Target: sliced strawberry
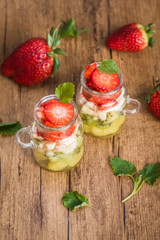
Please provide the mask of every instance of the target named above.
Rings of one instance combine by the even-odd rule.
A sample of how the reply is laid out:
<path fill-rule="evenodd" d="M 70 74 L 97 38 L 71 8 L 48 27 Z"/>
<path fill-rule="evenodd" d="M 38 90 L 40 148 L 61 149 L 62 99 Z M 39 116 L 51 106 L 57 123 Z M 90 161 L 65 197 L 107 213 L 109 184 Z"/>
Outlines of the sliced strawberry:
<path fill-rule="evenodd" d="M 51 131 L 47 130 L 41 131 L 37 131 L 37 134 L 45 139 L 49 141 L 55 141 L 57 142 L 66 138 L 72 135 L 75 130 L 76 126 L 76 124 L 72 124 L 70 127 L 65 130 L 57 131 Z M 54 127 L 52 128 L 56 127 L 47 121 L 44 121 L 43 124 L 49 127 Z"/>
<path fill-rule="evenodd" d="M 55 125 L 54 125 L 48 121 L 46 120 L 44 120 L 43 123 L 44 125 L 51 128 L 55 128 Z"/>
<path fill-rule="evenodd" d="M 118 104 L 116 101 L 117 100 L 107 100 L 109 101 L 104 104 L 99 105 L 99 111 L 107 110 L 109 108 L 114 106 Z"/>
<path fill-rule="evenodd" d="M 91 79 L 86 79 L 86 84 L 88 88 L 97 92 L 102 92 L 102 88 L 101 90 L 98 86 L 97 87 Z"/>
<path fill-rule="evenodd" d="M 86 78 L 90 79 L 93 72 L 96 68 L 97 64 L 96 63 L 92 63 L 94 64 L 88 65 L 86 67 L 87 70 L 85 71 L 84 75 Z"/>
<path fill-rule="evenodd" d="M 47 105 L 51 102 L 54 102 L 58 100 L 55 99 L 51 99 L 45 102 L 43 102 L 40 104 L 43 108 L 44 107 Z"/>
<path fill-rule="evenodd" d="M 120 82 L 117 72 L 116 74 L 109 75 L 111 74 L 105 74 L 101 72 L 97 69 L 93 72 L 92 76 L 92 80 L 95 85 L 103 91 L 104 91 L 108 92 L 113 90 L 118 87 L 118 86 Z"/>
<path fill-rule="evenodd" d="M 43 112 L 43 110 L 40 110 L 36 112 L 36 115 L 38 118 L 39 119 L 42 121 L 45 120 L 45 116 Z"/>
<path fill-rule="evenodd" d="M 67 124 L 73 119 L 74 113 L 74 107 L 70 104 L 69 103 L 67 104 L 62 103 L 56 100 L 57 101 L 51 102 L 49 102 L 44 108 L 44 114 L 47 120 L 57 127 L 65 126 Z"/>

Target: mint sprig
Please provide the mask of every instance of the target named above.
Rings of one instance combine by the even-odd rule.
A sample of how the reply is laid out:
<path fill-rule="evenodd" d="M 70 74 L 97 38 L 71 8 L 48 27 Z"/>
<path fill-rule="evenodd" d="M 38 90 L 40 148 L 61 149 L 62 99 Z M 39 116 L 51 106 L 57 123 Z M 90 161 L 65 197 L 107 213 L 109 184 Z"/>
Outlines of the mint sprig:
<path fill-rule="evenodd" d="M 113 59 L 109 59 L 102 61 L 102 62 L 98 68 L 100 72 L 107 74 L 113 75 L 111 74 L 119 73 L 119 69 L 117 65 Z"/>
<path fill-rule="evenodd" d="M 113 172 L 115 176 L 129 176 L 132 180 L 134 183 L 134 188 L 131 194 L 123 200 L 121 201 L 124 202 L 129 199 L 139 191 L 145 182 L 153 186 L 156 181 L 159 176 L 160 178 L 160 163 L 152 164 L 150 164 L 145 167 L 138 173 L 137 174 L 137 170 L 134 164 L 118 157 L 114 157 L 116 158 L 110 158 L 110 165 L 112 166 Z"/>
<path fill-rule="evenodd" d="M 15 135 L 18 130 L 22 128 L 22 126 L 20 122 L 18 121 L 16 122 L 2 123 L 0 123 L 0 134 L 7 135 Z"/>
<path fill-rule="evenodd" d="M 63 197 L 62 200 L 63 203 L 65 207 L 66 207 L 70 210 L 72 211 L 78 208 L 86 206 L 92 208 L 89 204 L 88 198 L 87 197 L 82 195 L 77 192 L 79 191 L 75 191 L 71 192 L 66 192 Z"/>
<path fill-rule="evenodd" d="M 61 84 L 56 88 L 55 92 L 56 96 L 61 100 L 59 101 L 63 103 L 66 104 L 72 101 L 73 99 L 73 97 L 75 93 L 75 87 L 73 83 L 67 82 L 63 84 Z"/>
<path fill-rule="evenodd" d="M 73 37 L 77 37 L 79 34 L 84 33 L 90 31 L 90 29 L 86 28 L 87 29 L 82 29 L 80 30 L 76 28 L 75 24 L 75 20 L 72 18 L 68 21 L 64 21 L 63 19 L 63 25 L 60 30 L 59 33 L 61 38 L 64 38 L 72 36 Z"/>

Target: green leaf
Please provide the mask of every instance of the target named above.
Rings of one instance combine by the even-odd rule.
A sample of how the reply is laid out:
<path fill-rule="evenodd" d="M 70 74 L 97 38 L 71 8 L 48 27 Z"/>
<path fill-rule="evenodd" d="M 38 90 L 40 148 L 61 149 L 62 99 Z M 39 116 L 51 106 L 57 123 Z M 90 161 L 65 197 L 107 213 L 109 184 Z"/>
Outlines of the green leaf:
<path fill-rule="evenodd" d="M 60 62 L 58 58 L 56 57 L 54 57 L 54 63 L 52 77 L 56 74 L 56 73 L 60 66 Z"/>
<path fill-rule="evenodd" d="M 71 209 L 71 211 L 84 206 L 90 206 L 88 205 L 89 201 L 88 203 L 88 199 L 87 197 L 82 195 L 77 192 L 79 191 L 75 191 L 71 192 L 66 192 L 63 197 L 62 200 L 63 203 L 65 207 L 67 207 L 70 211 Z"/>
<path fill-rule="evenodd" d="M 53 42 L 53 46 L 56 47 L 60 42 L 60 36 L 58 31 L 60 24 L 58 24 L 54 30 L 52 36 Z"/>
<path fill-rule="evenodd" d="M 151 94 L 153 94 L 151 93 L 156 94 L 157 91 L 160 90 L 160 84 L 159 84 L 153 88 L 148 95 L 146 95 L 145 99 L 144 97 L 145 103 L 145 104 L 149 103 L 151 99 Z"/>
<path fill-rule="evenodd" d="M 47 42 L 50 48 L 51 47 L 52 47 L 54 42 L 53 39 L 49 33 L 47 35 Z"/>
<path fill-rule="evenodd" d="M 52 58 L 56 57 L 55 56 L 54 52 L 53 51 L 51 52 L 47 52 L 47 55 Z"/>
<path fill-rule="evenodd" d="M 154 38 L 150 38 L 149 41 L 149 46 L 152 47 L 154 46 L 155 40 Z"/>
<path fill-rule="evenodd" d="M 66 55 L 66 52 L 59 48 L 55 48 L 57 49 L 54 49 L 54 53 L 57 54 L 62 55 Z"/>
<path fill-rule="evenodd" d="M 55 42 L 55 47 L 60 44 L 60 39 L 61 39 L 59 35 L 58 35 L 54 42 Z"/>
<path fill-rule="evenodd" d="M 15 135 L 18 130 L 22 128 L 22 126 L 20 122 L 18 121 L 16 122 L 4 123 L 0 123 L 0 134 L 9 135 Z"/>
<path fill-rule="evenodd" d="M 75 93 L 75 87 L 73 83 L 67 82 L 63 84 L 61 84 L 56 88 L 55 92 L 56 96 L 61 100 L 59 101 L 63 103 L 66 104 L 72 101 L 73 99 L 73 97 Z"/>
<path fill-rule="evenodd" d="M 118 157 L 113 157 L 115 158 L 110 158 L 110 163 L 111 165 L 115 176 L 119 176 L 123 175 L 130 176 L 134 175 L 137 171 L 137 170 L 134 164 L 132 164 L 132 163 L 122 159 Z"/>
<path fill-rule="evenodd" d="M 119 69 L 117 65 L 114 61 L 115 60 L 109 59 L 108 60 L 104 60 L 100 65 L 98 68 L 100 72 L 107 74 L 114 74 L 119 72 Z"/>
<path fill-rule="evenodd" d="M 155 163 L 157 164 L 150 164 L 143 168 L 139 173 L 141 176 L 142 174 L 142 179 L 146 181 L 149 184 L 153 186 L 156 181 L 159 176 L 160 178 L 160 163 Z"/>
<path fill-rule="evenodd" d="M 71 19 L 67 22 L 64 21 L 63 25 L 59 31 L 60 36 L 61 38 L 65 38 L 70 36 L 74 36 L 74 31 L 75 21 L 73 18 Z"/>
<path fill-rule="evenodd" d="M 84 33 L 90 31 L 90 29 L 84 29 L 80 30 L 75 27 L 75 21 L 72 17 L 68 22 L 63 21 L 63 25 L 59 31 L 60 37 L 63 38 L 69 37 L 71 36 L 75 37 L 82 33 Z"/>
<path fill-rule="evenodd" d="M 144 98 L 145 104 L 149 103 L 151 98 L 150 94 L 149 94 Z"/>
<path fill-rule="evenodd" d="M 54 29 L 53 25 L 50 31 L 51 38 L 53 35 Z"/>

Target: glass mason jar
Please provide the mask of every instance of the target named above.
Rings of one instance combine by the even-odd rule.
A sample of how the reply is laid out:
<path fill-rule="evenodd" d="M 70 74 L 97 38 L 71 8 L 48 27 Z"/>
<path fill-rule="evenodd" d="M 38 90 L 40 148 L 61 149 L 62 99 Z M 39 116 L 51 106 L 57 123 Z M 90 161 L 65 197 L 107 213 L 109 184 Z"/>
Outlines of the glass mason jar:
<path fill-rule="evenodd" d="M 81 119 L 78 114 L 78 110 L 73 100 L 70 104 L 74 107 L 74 116 L 72 120 L 66 125 L 62 127 L 55 128 L 46 126 L 40 121 L 39 114 L 37 114 L 42 107 L 44 103 L 52 99 L 58 100 L 55 95 L 50 95 L 41 99 L 36 105 L 34 109 L 34 121 L 31 126 L 26 127 L 19 130 L 16 135 L 16 139 L 17 143 L 21 145 L 22 148 L 32 148 L 34 157 L 39 166 L 47 170 L 56 171 L 64 171 L 69 170 L 78 164 L 81 159 L 83 155 L 84 150 L 83 143 L 83 124 Z M 21 141 L 20 135 L 24 133 L 29 134 L 31 139 L 29 143 L 25 143 Z"/>
<path fill-rule="evenodd" d="M 109 92 L 98 92 L 90 89 L 86 84 L 86 78 L 84 75 L 86 69 L 84 69 L 81 75 L 81 81 L 78 87 L 76 97 L 76 102 L 78 107 L 79 113 L 82 119 L 85 133 L 89 134 L 95 137 L 109 137 L 114 135 L 118 133 L 122 128 L 125 122 L 126 115 L 130 114 L 134 114 L 140 111 L 140 104 L 137 100 L 130 98 L 124 85 L 124 79 L 123 74 L 120 70 L 119 75 L 120 82 L 119 86 L 115 89 Z M 126 106 L 129 104 L 135 105 L 135 108 L 127 111 Z M 101 63 L 97 63 L 98 67 Z"/>

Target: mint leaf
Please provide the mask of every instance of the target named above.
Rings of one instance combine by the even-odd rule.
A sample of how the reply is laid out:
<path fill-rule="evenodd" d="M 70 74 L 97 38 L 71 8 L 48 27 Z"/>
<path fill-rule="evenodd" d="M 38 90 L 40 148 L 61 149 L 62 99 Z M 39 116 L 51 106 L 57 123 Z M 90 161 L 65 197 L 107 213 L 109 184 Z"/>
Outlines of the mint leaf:
<path fill-rule="evenodd" d="M 133 180 L 134 184 L 134 188 L 132 192 L 129 196 L 122 200 L 122 202 L 124 202 L 129 199 L 139 191 L 145 182 L 146 182 L 152 186 L 153 186 L 156 181 L 159 176 L 160 178 L 160 163 L 152 164 L 150 164 L 145 167 L 138 173 L 140 175 L 137 177 L 132 176 L 137 172 L 135 165 L 118 157 L 115 158 L 110 158 L 110 163 L 112 167 L 113 171 L 116 176 L 126 175 L 130 177 Z"/>
<path fill-rule="evenodd" d="M 7 135 L 15 135 L 18 130 L 22 128 L 22 126 L 20 122 L 18 121 L 16 122 L 4 123 L 0 123 L 0 134 Z"/>
<path fill-rule="evenodd" d="M 66 55 L 66 52 L 59 48 L 55 48 L 57 49 L 54 49 L 54 53 L 60 55 Z"/>
<path fill-rule="evenodd" d="M 52 77 L 56 74 L 56 73 L 60 66 L 60 62 L 58 58 L 56 57 L 54 57 L 54 63 Z"/>
<path fill-rule="evenodd" d="M 74 191 L 72 192 L 66 192 L 63 197 L 62 200 L 63 203 L 65 207 L 67 207 L 70 211 L 71 209 L 71 211 L 81 207 L 86 206 L 91 207 L 88 205 L 89 201 L 88 203 L 88 199 L 87 197 L 82 195 L 77 192 L 79 191 Z"/>
<path fill-rule="evenodd" d="M 71 37 L 69 36 L 77 37 L 79 34 L 84 33 L 90 31 L 90 29 L 88 29 L 78 30 L 75 26 L 75 21 L 72 17 L 68 22 L 63 21 L 63 25 L 59 31 L 60 37 L 62 38 Z"/>
<path fill-rule="evenodd" d="M 115 60 L 109 59 L 107 60 L 102 61 L 102 62 L 98 68 L 100 72 L 107 74 L 110 74 L 111 75 L 119 72 L 119 69 L 117 65 L 114 61 Z"/>
<path fill-rule="evenodd" d="M 156 181 L 159 176 L 160 178 L 160 163 L 155 163 L 157 164 L 150 164 L 143 168 L 139 173 L 142 177 L 143 180 L 145 181 L 149 184 L 153 186 Z"/>
<path fill-rule="evenodd" d="M 59 101 L 63 103 L 66 104 L 72 101 L 73 99 L 73 97 L 75 93 L 75 87 L 73 83 L 67 82 L 63 84 L 61 84 L 56 88 L 55 92 L 56 96 L 61 100 Z"/>
<path fill-rule="evenodd" d="M 119 176 L 123 175 L 130 176 L 134 175 L 137 171 L 137 170 L 134 164 L 132 164 L 132 163 L 122 159 L 118 157 L 114 157 L 116 158 L 110 158 L 110 163 L 111 165 L 115 176 Z"/>

